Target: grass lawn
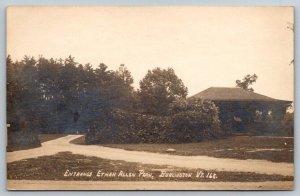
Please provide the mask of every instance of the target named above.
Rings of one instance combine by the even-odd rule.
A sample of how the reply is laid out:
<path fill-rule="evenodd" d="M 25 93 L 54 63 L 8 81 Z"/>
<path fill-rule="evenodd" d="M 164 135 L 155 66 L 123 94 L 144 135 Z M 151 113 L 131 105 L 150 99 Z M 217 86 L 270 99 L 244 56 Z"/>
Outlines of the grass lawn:
<path fill-rule="evenodd" d="M 162 166 L 136 163 L 131 163 L 123 161 L 116 161 L 103 159 L 96 157 L 85 157 L 87 156 L 73 154 L 69 152 L 63 152 L 50 156 L 45 156 L 18 161 L 7 164 L 7 179 L 22 180 L 60 180 L 109 181 L 116 180 L 129 181 L 210 181 L 232 181 L 245 182 L 268 181 L 293 181 L 293 176 L 268 175 L 245 172 L 229 172 L 209 171 L 200 169 L 189 169 L 166 166 Z M 161 176 L 163 171 L 167 172 L 169 176 Z M 144 175 L 140 175 L 140 170 L 144 171 Z M 214 174 L 214 179 L 209 177 L 213 176 L 208 174 Z M 197 171 L 200 174 L 197 178 Z"/>
<path fill-rule="evenodd" d="M 275 162 L 290 162 L 290 163 L 294 161 L 294 138 L 275 137 L 253 136 L 232 136 L 224 139 L 214 140 L 205 141 L 197 143 L 169 144 L 147 144 L 143 143 L 135 144 L 100 144 L 104 146 L 129 150 L 154 152 L 188 156 L 203 155 L 221 158 L 248 159 L 260 159 L 267 160 Z M 73 143 L 80 144 L 84 144 L 84 136 L 71 142 Z M 167 152 L 166 150 L 170 148 L 176 150 L 173 152 Z"/>

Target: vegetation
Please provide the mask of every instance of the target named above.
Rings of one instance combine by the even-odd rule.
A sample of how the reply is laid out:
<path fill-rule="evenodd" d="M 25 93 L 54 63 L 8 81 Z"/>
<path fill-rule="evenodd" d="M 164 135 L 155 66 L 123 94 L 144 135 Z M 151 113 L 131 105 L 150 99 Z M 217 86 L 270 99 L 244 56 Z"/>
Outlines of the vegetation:
<path fill-rule="evenodd" d="M 199 99 L 192 98 L 187 100 L 177 100 L 172 103 L 169 110 L 170 114 L 172 115 L 171 122 L 173 130 L 173 134 L 177 139 L 177 141 L 186 142 L 195 142 L 203 140 L 203 139 L 220 137 L 224 134 L 220 127 L 220 123 L 218 115 L 218 108 L 212 102 Z"/>
<path fill-rule="evenodd" d="M 283 130 L 284 134 L 292 136 L 294 136 L 294 112 L 290 113 L 291 112 L 287 112 L 284 117 L 283 121 L 282 122 Z"/>
<path fill-rule="evenodd" d="M 58 134 L 87 132 L 87 143 L 104 142 L 110 143 L 115 142 L 180 142 L 199 141 L 206 137 L 214 137 L 220 134 L 217 108 L 210 102 L 186 100 L 187 89 L 171 68 L 165 69 L 156 68 L 149 71 L 140 82 L 140 89 L 135 91 L 132 85 L 133 79 L 129 70 L 122 64 L 116 71 L 110 70 L 102 62 L 95 70 L 91 64 L 79 65 L 71 55 L 65 59 L 47 59 L 41 56 L 37 60 L 31 57 L 25 56 L 23 60 L 13 62 L 8 55 L 7 60 L 7 98 L 8 102 L 7 111 L 7 121 L 10 126 L 8 130 L 9 146 L 39 146 L 38 133 L 54 133 Z M 185 108 L 177 108 L 179 102 L 187 104 Z"/>
<path fill-rule="evenodd" d="M 9 144 L 7 147 L 7 152 L 10 152 L 20 150 L 24 150 L 41 146 L 41 143 L 57 139 L 61 137 L 68 136 L 65 134 L 41 134 L 35 135 L 38 137 L 36 138 L 34 137 L 35 140 L 34 141 L 30 146 L 28 143 L 28 135 L 23 134 L 25 133 L 20 133 L 18 131 L 14 132 L 10 132 L 9 136 L 14 138 L 9 138 L 8 142 L 9 141 L 13 141 L 16 143 L 12 144 Z M 16 135 L 16 134 L 20 134 L 21 135 Z M 27 132 L 26 134 L 28 134 Z"/>
<path fill-rule="evenodd" d="M 236 80 L 236 86 L 241 88 L 245 90 L 253 92 L 255 90 L 251 87 L 250 86 L 254 83 L 255 83 L 258 77 L 256 74 L 250 75 L 251 74 L 247 74 L 243 79 L 243 81 L 239 80 Z"/>
<path fill-rule="evenodd" d="M 187 100 L 177 100 L 170 104 L 168 108 L 168 115 L 154 115 L 144 114 L 117 109 L 113 110 L 109 115 L 107 122 L 98 121 L 96 125 L 91 129 L 89 131 L 86 136 L 86 143 L 167 143 L 197 142 L 205 139 L 221 137 L 223 135 L 223 131 L 221 130 L 218 115 L 218 109 L 212 102 L 195 99 L 191 99 Z"/>
<path fill-rule="evenodd" d="M 188 90 L 172 68 L 165 69 L 157 68 L 148 71 L 144 78 L 140 82 L 140 89 L 136 90 L 132 87 L 133 79 L 129 71 L 122 63 L 117 70 L 109 70 L 105 64 L 101 63 L 95 68 L 90 64 L 83 65 L 76 62 L 72 55 L 65 59 L 47 59 L 41 56 L 37 60 L 31 57 L 25 56 L 23 60 L 13 62 L 8 55 L 7 60 L 7 103 L 8 149 L 21 149 L 28 147 L 35 147 L 41 145 L 37 134 L 46 133 L 66 134 L 71 133 L 86 133 L 86 143 L 165 143 L 188 142 L 196 142 L 206 139 L 223 137 L 219 116 L 219 110 L 214 103 L 198 99 L 186 99 Z M 237 86 L 253 92 L 250 86 L 258 78 L 255 74 L 246 76 L 242 82 L 237 79 Z M 283 123 L 286 128 L 292 131 L 292 117 L 287 117 Z"/>
<path fill-rule="evenodd" d="M 21 145 L 39 145 L 37 133 L 57 133 L 80 132 L 85 132 L 93 122 L 105 117 L 107 112 L 114 107 L 129 109 L 132 107 L 133 89 L 131 85 L 133 81 L 130 73 L 124 65 L 121 65 L 117 71 L 108 70 L 106 65 L 101 63 L 95 70 L 90 64 L 83 65 L 79 64 L 70 56 L 64 60 L 60 59 L 47 59 L 41 56 L 38 60 L 25 56 L 22 61 L 13 62 L 8 55 L 7 62 L 7 122 L 10 126 L 8 129 L 8 146 L 12 145 L 16 146 Z"/>
<path fill-rule="evenodd" d="M 174 101 L 178 99 L 185 99 L 187 95 L 187 87 L 185 87 L 182 81 L 177 76 L 172 68 L 168 68 L 167 70 L 156 68 L 152 70 L 149 70 L 145 77 L 140 81 L 140 89 L 138 92 L 140 99 L 142 108 L 146 113 L 154 115 L 166 115 L 168 111 L 170 104 Z"/>
<path fill-rule="evenodd" d="M 168 137 L 172 129 L 171 128 L 170 118 L 166 116 L 161 116 L 147 115 L 134 112 L 129 112 L 124 110 L 116 109 L 111 112 L 111 113 L 107 119 L 108 123 L 99 122 L 95 122 L 94 127 L 89 130 L 86 135 L 86 143 L 90 144 L 95 143 L 135 143 L 146 142 L 150 143 L 171 142 L 175 139 L 174 138 Z"/>
<path fill-rule="evenodd" d="M 108 70 L 106 65 L 101 64 L 94 70 L 90 64 L 82 65 L 77 63 L 71 55 L 67 59 L 63 60 L 46 59 L 41 56 L 37 61 L 33 58 L 25 57 L 22 61 L 13 63 L 8 56 L 7 62 L 8 78 L 7 88 L 8 96 L 8 123 L 12 124 L 12 128 L 20 129 L 19 127 L 25 124 L 32 130 L 43 132 L 51 133 L 70 132 L 86 130 L 91 122 L 103 117 L 110 107 L 129 108 L 133 93 L 133 89 L 131 86 L 133 80 L 129 72 L 123 64 L 117 71 Z"/>

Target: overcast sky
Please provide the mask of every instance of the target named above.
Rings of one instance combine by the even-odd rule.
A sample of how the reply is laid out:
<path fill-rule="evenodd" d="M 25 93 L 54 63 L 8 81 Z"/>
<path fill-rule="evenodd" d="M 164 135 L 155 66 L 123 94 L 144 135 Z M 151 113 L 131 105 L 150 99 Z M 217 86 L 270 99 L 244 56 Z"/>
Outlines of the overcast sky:
<path fill-rule="evenodd" d="M 257 83 L 253 87 L 256 92 L 278 99 L 293 100 L 293 65 L 289 65 L 293 57 L 293 31 L 287 27 L 292 27 L 293 21 L 293 9 L 289 7 L 47 7 L 10 7 L 8 11 L 7 24 L 7 51 L 14 60 L 21 59 L 25 55 L 64 58 L 70 55 L 74 56 L 77 62 L 84 64 L 89 62 L 96 66 L 100 63 L 104 63 L 111 69 L 115 70 L 121 64 L 125 64 L 131 72 L 134 79 L 134 86 L 138 88 L 139 81 L 143 78 L 147 71 L 156 67 L 172 67 L 188 88 L 190 96 L 210 87 L 235 87 L 235 79 L 241 79 L 247 74 L 257 73 L 258 77 Z"/>

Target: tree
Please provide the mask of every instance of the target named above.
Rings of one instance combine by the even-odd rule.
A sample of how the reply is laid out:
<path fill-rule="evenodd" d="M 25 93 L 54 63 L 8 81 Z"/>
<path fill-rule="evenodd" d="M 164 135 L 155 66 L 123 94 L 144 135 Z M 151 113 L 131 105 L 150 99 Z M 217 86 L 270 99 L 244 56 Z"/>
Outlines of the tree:
<path fill-rule="evenodd" d="M 20 86 L 17 82 L 16 79 L 16 70 L 13 63 L 10 55 L 8 55 L 6 60 L 7 66 L 7 120 L 8 124 L 10 124 L 15 121 L 17 121 L 16 104 L 17 99 L 16 101 L 17 96 L 19 96 Z"/>
<path fill-rule="evenodd" d="M 20 62 L 13 63 L 9 55 L 7 58 L 7 123 L 11 125 L 8 132 L 8 149 L 11 150 L 18 147 L 23 146 L 39 146 L 38 133 L 36 127 L 39 117 L 36 111 L 38 111 L 40 104 L 40 96 L 37 83 L 37 78 L 36 69 L 35 65 L 36 63 L 35 59 L 27 56 Z"/>
<path fill-rule="evenodd" d="M 118 69 L 114 73 L 115 80 L 114 78 L 112 86 L 113 87 L 112 92 L 114 91 L 118 98 L 118 102 L 119 102 L 117 106 L 121 108 L 127 109 L 131 109 L 133 106 L 133 97 L 134 89 L 132 85 L 134 80 L 133 79 L 130 72 L 125 66 L 124 64 L 121 64 Z"/>
<path fill-rule="evenodd" d="M 255 83 L 258 77 L 256 74 L 250 75 L 251 74 L 247 74 L 243 79 L 243 81 L 239 80 L 236 80 L 236 87 L 239 87 L 243 89 L 248 91 L 252 92 L 255 90 L 251 87 L 250 86 L 254 83 Z"/>
<path fill-rule="evenodd" d="M 149 70 L 145 77 L 140 81 L 140 89 L 138 92 L 139 98 L 144 111 L 145 112 L 150 114 L 159 115 L 166 115 L 170 104 L 177 99 L 185 99 L 187 95 L 188 90 L 184 85 L 181 79 L 179 79 L 172 68 L 164 69 L 156 68 L 152 70 Z"/>

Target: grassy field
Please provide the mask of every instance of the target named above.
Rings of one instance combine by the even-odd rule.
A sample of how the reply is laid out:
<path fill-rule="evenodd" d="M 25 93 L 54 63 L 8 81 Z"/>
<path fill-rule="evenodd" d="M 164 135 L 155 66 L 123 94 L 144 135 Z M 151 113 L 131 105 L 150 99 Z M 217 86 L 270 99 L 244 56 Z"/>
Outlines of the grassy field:
<path fill-rule="evenodd" d="M 104 146 L 129 150 L 154 152 L 188 156 L 203 155 L 221 158 L 248 159 L 260 159 L 267 160 L 275 162 L 290 162 L 290 163 L 294 161 L 294 138 L 276 137 L 250 136 L 232 136 L 224 139 L 205 141 L 197 143 L 169 144 L 146 144 L 142 143 L 138 144 L 100 144 Z M 80 144 L 84 144 L 84 136 L 73 141 L 71 143 Z M 167 149 L 174 149 L 174 152 L 167 152 Z"/>
<path fill-rule="evenodd" d="M 231 172 L 209 171 L 200 169 L 187 169 L 174 167 L 135 163 L 131 163 L 123 161 L 116 161 L 103 159 L 95 157 L 85 157 L 87 156 L 73 154 L 69 152 L 63 152 L 50 156 L 46 156 L 18 161 L 7 164 L 7 179 L 22 180 L 73 180 L 96 181 L 124 181 L 128 180 L 133 181 L 209 181 L 221 181 L 225 182 L 229 181 L 236 182 L 280 181 L 293 181 L 293 176 L 269 175 L 244 172 Z M 163 171 L 167 172 L 170 176 L 161 176 Z M 144 170 L 144 174 L 140 176 L 140 170 Z M 98 170 L 101 170 L 100 174 L 97 177 Z M 116 176 L 109 176 L 113 174 L 114 172 Z M 202 175 L 197 176 L 197 172 Z M 186 175 L 188 177 L 181 177 Z"/>

